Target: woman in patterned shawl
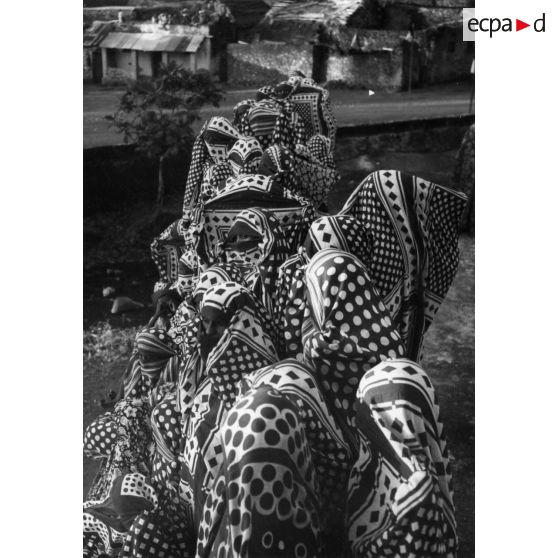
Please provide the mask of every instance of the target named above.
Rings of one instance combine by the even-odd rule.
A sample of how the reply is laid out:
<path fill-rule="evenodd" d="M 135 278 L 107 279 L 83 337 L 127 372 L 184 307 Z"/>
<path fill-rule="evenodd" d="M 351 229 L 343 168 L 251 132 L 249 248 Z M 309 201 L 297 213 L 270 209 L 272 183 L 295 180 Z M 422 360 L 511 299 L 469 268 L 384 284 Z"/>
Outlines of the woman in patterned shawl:
<path fill-rule="evenodd" d="M 146 473 L 150 472 L 150 446 L 152 439 L 149 418 L 151 407 L 149 399 L 152 391 L 158 386 L 177 380 L 178 360 L 176 347 L 173 341 L 163 330 L 147 329 L 138 334 L 136 341 L 137 352 L 132 358 L 131 374 L 124 378 L 124 398 L 117 402 L 113 411 L 104 413 L 92 422 L 86 430 L 84 438 L 84 452 L 86 456 L 101 460 L 98 474 L 88 494 L 88 499 L 100 499 L 105 498 L 114 478 L 128 471 Z"/>
<path fill-rule="evenodd" d="M 179 307 L 171 323 L 171 327 L 168 332 L 179 349 L 184 360 L 197 344 L 197 333 L 199 324 L 201 320 L 199 313 L 200 305 L 204 295 L 210 287 L 227 282 L 235 282 L 246 288 L 249 288 L 244 278 L 244 274 L 239 267 L 231 263 L 217 263 L 208 268 L 200 277 L 189 300 Z M 271 338 L 276 347 L 281 338 L 275 322 L 267 310 L 259 300 L 254 300 L 256 308 L 266 332 Z M 187 304 L 188 313 L 179 314 L 182 306 Z"/>
<path fill-rule="evenodd" d="M 382 360 L 401 357 L 403 352 L 400 336 L 374 286 L 370 275 L 361 261 L 351 254 L 335 249 L 327 249 L 319 252 L 311 259 L 306 269 L 306 283 L 311 329 L 303 329 L 304 360 L 315 372 L 320 384 L 334 411 L 350 432 L 354 429 L 356 393 L 358 383 L 366 371 Z"/>
<path fill-rule="evenodd" d="M 275 294 L 276 282 L 278 269 L 288 256 L 287 245 L 280 225 L 274 215 L 260 208 L 252 208 L 241 211 L 236 218 L 223 245 L 224 259 L 241 267 L 245 273 L 245 279 L 256 298 L 260 300 L 272 315 L 274 314 L 273 298 Z"/>
<path fill-rule="evenodd" d="M 192 511 L 195 530 L 199 524 L 204 503 L 223 457 L 222 448 L 217 442 L 216 435 L 222 425 L 223 417 L 236 400 L 238 384 L 246 374 L 277 361 L 277 353 L 258 316 L 252 294 L 239 284 L 227 282 L 212 287 L 206 291 L 201 304 L 201 315 L 203 322 L 199 338 L 199 350 L 182 369 L 178 387 L 178 407 L 183 427 L 183 461 L 180 486 L 182 499 Z"/>
<path fill-rule="evenodd" d="M 252 174 L 256 173 L 259 166 L 262 155 L 262 149 L 258 140 L 252 137 L 242 137 L 232 146 L 227 156 L 228 162 L 233 172 L 234 177 L 244 174 Z"/>
<path fill-rule="evenodd" d="M 293 108 L 292 104 L 286 100 L 280 100 L 271 92 L 268 97 L 256 101 L 248 107 L 243 106 L 237 120 L 238 129 L 242 135 L 254 137 L 259 141 L 263 149 L 275 144 L 294 150 L 297 143 L 305 143 L 307 135 L 303 120 Z"/>
<path fill-rule="evenodd" d="M 323 135 L 313 135 L 306 145 L 298 143 L 294 151 L 279 145 L 273 145 L 267 148 L 262 156 L 259 170 L 261 174 L 273 176 L 275 180 L 292 192 L 296 192 L 311 201 L 317 209 L 323 210 L 327 209 L 327 200 L 329 192 L 339 179 L 339 173 L 336 169 L 331 150 L 331 142 Z"/>
<path fill-rule="evenodd" d="M 425 558 L 455 558 L 457 543 L 450 464 L 436 396 L 430 379 L 419 365 L 405 358 L 380 363 L 366 373 L 360 383 L 357 395 L 357 426 L 361 433 L 359 455 L 351 473 L 347 506 L 348 534 L 353 555 L 357 557 L 380 556 L 395 556 Z"/>
<path fill-rule="evenodd" d="M 461 214 L 467 204 L 465 195 L 414 176 L 396 171 L 375 171 L 365 178 L 350 196 L 340 213 L 354 216 L 368 229 L 373 239 L 372 265 L 371 270 L 375 285 L 386 304 L 401 334 L 405 347 L 405 356 L 415 361 L 420 361 L 424 335 L 428 329 L 456 274 L 459 259 L 458 244 L 458 231 Z"/>
<path fill-rule="evenodd" d="M 107 498 L 98 502 L 86 502 L 84 506 L 83 521 L 84 539 L 83 554 L 84 558 L 100 558 L 106 556 L 125 558 L 136 558 L 140 556 L 157 556 L 161 558 L 188 558 L 194 555 L 191 551 L 194 542 L 187 539 L 187 534 L 182 525 L 176 522 L 176 518 L 170 515 L 168 505 L 157 491 L 151 479 L 139 473 L 128 473 L 115 478 Z"/>
<path fill-rule="evenodd" d="M 299 362 L 290 358 L 245 376 L 241 384 L 242 393 L 226 417 L 218 435 L 219 443 L 224 449 L 224 459 L 206 503 L 198 534 L 197 556 L 218 556 L 222 548 L 228 548 L 227 556 L 341 556 L 344 544 L 343 520 L 348 478 L 352 462 L 351 452 L 312 372 Z"/>
<path fill-rule="evenodd" d="M 275 89 L 275 95 L 290 102 L 294 109 L 302 118 L 306 131 L 307 137 L 319 134 L 328 138 L 331 144 L 331 151 L 334 147 L 337 128 L 337 123 L 331 105 L 329 91 L 316 83 L 313 79 L 298 75 L 292 75 L 288 80 L 277 85 Z"/>
<path fill-rule="evenodd" d="M 211 199 L 223 189 L 228 179 L 232 177 L 236 177 L 246 174 L 252 174 L 257 172 L 262 155 L 262 149 L 257 139 L 250 137 L 240 137 L 232 146 L 227 153 L 226 160 L 208 166 L 204 173 L 201 188 L 201 200 L 206 201 Z"/>
<path fill-rule="evenodd" d="M 211 117 L 204 125 L 194 143 L 192 150 L 192 155 L 185 190 L 183 209 L 183 217 L 188 221 L 191 210 L 197 202 L 201 187 L 203 177 L 209 166 L 217 163 L 226 162 L 227 155 L 230 149 L 242 135 L 225 117 Z"/>
<path fill-rule="evenodd" d="M 279 270 L 277 285 L 278 298 L 277 305 L 278 328 L 284 337 L 285 356 L 294 357 L 302 361 L 302 326 L 304 319 L 308 317 L 305 284 L 305 273 L 308 262 L 318 251 L 330 248 L 342 250 L 353 254 L 369 268 L 372 249 L 372 241 L 367 231 L 359 221 L 353 217 L 348 215 L 320 217 L 311 226 L 304 244 L 299 249 L 298 253 L 288 258 Z"/>

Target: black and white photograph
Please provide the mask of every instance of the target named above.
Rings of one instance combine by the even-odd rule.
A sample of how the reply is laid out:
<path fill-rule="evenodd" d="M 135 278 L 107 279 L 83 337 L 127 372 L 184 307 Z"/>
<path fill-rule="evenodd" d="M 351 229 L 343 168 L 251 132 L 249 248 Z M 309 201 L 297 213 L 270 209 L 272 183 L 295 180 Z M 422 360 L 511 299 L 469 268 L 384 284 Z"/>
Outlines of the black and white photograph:
<path fill-rule="evenodd" d="M 314 558 L 473 558 L 475 554 L 475 40 L 464 40 L 464 10 L 475 8 L 474 0 L 85 0 L 83 12 L 83 558 Z"/>

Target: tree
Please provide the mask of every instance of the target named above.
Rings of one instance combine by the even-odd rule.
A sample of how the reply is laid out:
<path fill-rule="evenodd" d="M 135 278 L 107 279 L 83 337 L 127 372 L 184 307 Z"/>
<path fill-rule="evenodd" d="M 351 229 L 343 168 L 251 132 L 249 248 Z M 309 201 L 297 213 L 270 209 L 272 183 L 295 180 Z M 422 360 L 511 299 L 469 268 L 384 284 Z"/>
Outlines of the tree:
<path fill-rule="evenodd" d="M 217 108 L 223 96 L 222 92 L 206 70 L 191 72 L 172 62 L 161 65 L 158 76 L 151 80 L 141 79 L 129 83 L 114 115 L 106 117 L 123 136 L 125 142 L 134 144 L 139 152 L 158 162 L 158 184 L 155 217 L 162 207 L 165 190 L 164 175 L 165 162 L 171 157 L 185 152 L 194 140 L 193 123 L 200 118 L 199 114 L 203 104 L 210 103 Z"/>

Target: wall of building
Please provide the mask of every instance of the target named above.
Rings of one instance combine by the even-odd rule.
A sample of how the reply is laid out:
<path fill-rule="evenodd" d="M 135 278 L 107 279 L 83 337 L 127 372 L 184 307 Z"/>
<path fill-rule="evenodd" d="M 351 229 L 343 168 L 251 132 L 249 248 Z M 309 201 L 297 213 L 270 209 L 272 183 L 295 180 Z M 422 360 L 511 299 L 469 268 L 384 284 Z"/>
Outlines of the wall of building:
<path fill-rule="evenodd" d="M 130 50 L 110 49 L 114 51 L 113 57 L 115 64 L 111 67 L 122 69 L 130 73 L 130 77 L 132 74 L 132 53 Z"/>
<path fill-rule="evenodd" d="M 108 68 L 104 76 L 103 75 L 102 83 L 106 85 L 110 85 L 123 84 L 127 82 L 131 77 L 129 71 L 119 68 Z"/>
<path fill-rule="evenodd" d="M 266 84 L 283 80 L 295 71 L 300 71 L 308 76 L 312 76 L 312 45 L 294 45 L 282 43 L 272 43 L 261 41 L 250 45 L 238 44 L 228 44 L 227 64 L 228 84 L 238 86 L 261 86 Z"/>
<path fill-rule="evenodd" d="M 471 66 L 474 56 L 474 43 L 462 41 L 462 24 L 451 26 L 443 26 L 433 29 L 425 30 L 418 34 L 418 38 L 422 44 L 426 59 L 426 69 L 424 80 L 425 84 L 433 84 L 469 78 Z"/>
<path fill-rule="evenodd" d="M 83 80 L 88 81 L 92 80 L 93 76 L 92 65 L 92 53 L 90 49 L 83 48 Z"/>
<path fill-rule="evenodd" d="M 132 56 L 132 51 L 128 50 L 110 49 L 102 49 L 107 51 L 106 65 L 103 69 L 103 75 L 102 84 L 115 84 L 124 83 L 130 79 L 135 78 L 134 74 Z"/>
<path fill-rule="evenodd" d="M 195 54 L 185 53 L 168 53 L 168 62 L 173 62 L 187 70 L 191 70 L 194 69 L 195 59 Z"/>
<path fill-rule="evenodd" d="M 369 88 L 375 91 L 396 91 L 402 88 L 402 52 L 400 48 L 391 52 L 384 52 L 349 54 L 344 55 L 331 52 L 327 62 L 327 80 L 328 84 L 341 83 L 351 87 Z"/>

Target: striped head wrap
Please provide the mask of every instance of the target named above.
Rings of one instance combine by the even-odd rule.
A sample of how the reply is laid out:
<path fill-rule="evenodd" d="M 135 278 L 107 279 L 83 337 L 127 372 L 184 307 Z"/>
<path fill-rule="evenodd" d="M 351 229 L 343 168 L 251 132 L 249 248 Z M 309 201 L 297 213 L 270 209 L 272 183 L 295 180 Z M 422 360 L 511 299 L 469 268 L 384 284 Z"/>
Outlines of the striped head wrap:
<path fill-rule="evenodd" d="M 156 383 L 163 373 L 165 376 L 172 375 L 168 369 L 172 362 L 171 368 L 174 368 L 176 359 L 171 358 L 177 356 L 177 348 L 172 338 L 163 330 L 155 328 L 148 328 L 140 332 L 137 336 L 137 346 L 139 355 L 146 352 L 150 354 L 152 358 L 143 360 L 140 358 L 142 376 L 150 380 L 150 383 Z M 151 385 L 148 387 L 155 387 Z"/>
<path fill-rule="evenodd" d="M 243 137 L 236 141 L 228 153 L 227 159 L 235 177 L 244 174 L 251 174 L 256 173 L 259 166 L 262 155 L 262 149 L 258 140 L 252 137 Z"/>

